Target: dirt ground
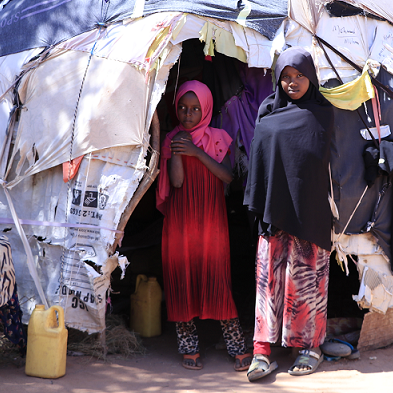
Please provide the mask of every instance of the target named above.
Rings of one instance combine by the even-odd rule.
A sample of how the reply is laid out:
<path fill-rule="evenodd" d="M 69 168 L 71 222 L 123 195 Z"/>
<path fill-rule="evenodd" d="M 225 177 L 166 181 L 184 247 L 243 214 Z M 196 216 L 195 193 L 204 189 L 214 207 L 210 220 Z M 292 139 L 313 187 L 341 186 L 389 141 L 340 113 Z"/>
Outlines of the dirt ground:
<path fill-rule="evenodd" d="M 228 356 L 225 350 L 215 348 L 221 337 L 219 323 L 214 321 L 199 321 L 198 327 L 201 344 L 201 352 L 204 368 L 198 371 L 184 369 L 181 365 L 181 357 L 177 354 L 174 324 L 170 323 L 165 324 L 162 336 L 142 340 L 147 353 L 126 359 L 111 354 L 106 361 L 84 356 L 67 356 L 66 376 L 58 379 L 43 379 L 26 376 L 24 372 L 23 360 L 15 358 L 7 364 L 0 363 L 0 393 L 61 393 L 66 392 L 79 393 L 170 392 L 182 393 L 189 392 L 270 392 L 289 393 L 304 392 L 335 393 L 368 392 L 389 393 L 393 392 L 393 346 L 381 349 L 361 353 L 361 359 L 352 361 L 343 359 L 333 362 L 324 361 L 313 375 L 293 377 L 286 372 L 294 360 L 291 350 L 279 347 L 273 348 L 272 359 L 277 360 L 279 367 L 273 374 L 253 383 L 248 382 L 245 372 L 234 372 L 233 367 L 233 359 Z"/>

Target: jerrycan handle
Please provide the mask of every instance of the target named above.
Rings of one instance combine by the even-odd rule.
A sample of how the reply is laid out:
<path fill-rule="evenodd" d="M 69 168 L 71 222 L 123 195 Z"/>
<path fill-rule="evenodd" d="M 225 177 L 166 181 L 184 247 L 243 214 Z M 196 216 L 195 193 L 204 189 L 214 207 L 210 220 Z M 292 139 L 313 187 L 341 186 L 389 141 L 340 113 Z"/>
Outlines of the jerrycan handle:
<path fill-rule="evenodd" d="M 137 291 L 141 282 L 143 281 L 147 282 L 148 280 L 146 275 L 141 274 L 140 273 L 137 277 L 135 289 L 135 292 L 133 293 L 137 293 Z"/>
<path fill-rule="evenodd" d="M 58 318 L 58 327 L 51 329 L 52 330 L 56 331 L 60 331 L 64 329 L 65 327 L 64 313 L 64 309 L 60 306 L 55 305 L 50 307 L 51 312 L 55 313 L 57 310 Z"/>

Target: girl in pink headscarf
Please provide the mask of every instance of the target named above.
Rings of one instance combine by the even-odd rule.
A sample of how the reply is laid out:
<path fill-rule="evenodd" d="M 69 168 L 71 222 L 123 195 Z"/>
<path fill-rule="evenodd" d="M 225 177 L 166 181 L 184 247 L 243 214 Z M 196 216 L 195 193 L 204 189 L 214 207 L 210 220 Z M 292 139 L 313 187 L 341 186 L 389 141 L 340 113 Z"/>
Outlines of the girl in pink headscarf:
<path fill-rule="evenodd" d="M 179 353 L 183 354 L 183 367 L 191 369 L 202 369 L 202 364 L 199 353 L 199 342 L 193 318 L 220 320 L 228 353 L 235 358 L 235 370 L 239 371 L 246 370 L 252 359 L 252 355 L 246 352 L 246 345 L 231 291 L 229 237 L 223 183 L 230 183 L 233 177 L 228 153 L 228 149 L 232 139 L 224 130 L 208 127 L 212 116 L 213 101 L 212 94 L 206 85 L 197 81 L 188 81 L 180 87 L 175 100 L 177 118 L 180 123 L 164 140 L 161 153 L 161 171 L 158 182 L 157 199 L 157 208 L 165 215 L 162 240 L 162 253 L 164 280 L 168 319 L 175 322 L 177 335 Z"/>

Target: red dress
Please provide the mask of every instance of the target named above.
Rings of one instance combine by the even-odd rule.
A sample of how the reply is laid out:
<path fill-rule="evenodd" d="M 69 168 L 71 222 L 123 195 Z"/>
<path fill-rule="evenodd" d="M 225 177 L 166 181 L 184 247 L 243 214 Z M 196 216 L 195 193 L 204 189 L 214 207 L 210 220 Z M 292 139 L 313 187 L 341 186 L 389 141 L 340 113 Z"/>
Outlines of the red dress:
<path fill-rule="evenodd" d="M 214 175 L 195 157 L 183 156 L 184 180 L 182 187 L 178 188 L 171 187 L 163 229 L 162 250 L 164 285 L 168 316 L 169 321 L 186 322 L 194 318 L 222 320 L 234 318 L 238 316 L 231 292 L 230 255 L 228 227 L 223 182 Z"/>

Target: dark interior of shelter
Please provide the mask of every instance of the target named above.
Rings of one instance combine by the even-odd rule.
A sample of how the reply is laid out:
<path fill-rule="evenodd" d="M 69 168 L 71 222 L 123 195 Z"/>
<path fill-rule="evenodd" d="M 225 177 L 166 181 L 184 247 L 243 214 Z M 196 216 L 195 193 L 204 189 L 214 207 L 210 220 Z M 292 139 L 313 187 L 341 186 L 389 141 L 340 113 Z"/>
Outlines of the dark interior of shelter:
<path fill-rule="evenodd" d="M 161 254 L 161 240 L 163 216 L 155 207 L 156 180 L 140 201 L 127 224 L 122 244 L 118 250 L 121 255 L 125 255 L 130 263 L 126 270 L 125 278 L 120 279 L 121 272 L 119 267 L 112 274 L 111 291 L 111 306 L 106 312 L 122 315 L 128 324 L 130 310 L 130 296 L 135 291 L 136 277 L 140 274 L 155 276 L 163 289 Z M 246 66 L 235 59 L 216 53 L 211 61 L 206 61 L 203 51 L 203 44 L 197 40 L 184 41 L 180 60 L 171 68 L 166 90 L 157 108 L 160 121 L 161 139 L 177 125 L 174 109 L 174 94 L 177 87 L 187 80 L 197 79 L 207 84 L 212 91 L 214 100 L 214 116 L 220 116 L 220 109 L 229 98 L 240 93 L 243 88 L 242 81 L 239 75 L 239 69 Z M 255 262 L 256 238 L 252 236 L 245 206 L 243 206 L 243 192 L 246 177 L 234 168 L 235 179 L 226 189 L 226 204 L 228 217 L 231 253 L 232 288 L 234 298 L 244 330 L 252 337 L 254 321 L 255 289 Z M 352 295 L 357 294 L 359 287 L 359 279 L 355 264 L 350 261 L 349 266 L 350 273 L 348 277 L 335 260 L 335 253 L 332 253 L 330 261 L 330 276 L 328 306 L 328 318 L 362 318 L 366 310 L 360 310 Z M 162 328 L 167 329 L 169 325 L 166 321 L 165 294 L 162 304 Z M 219 324 L 216 325 L 219 333 Z"/>

